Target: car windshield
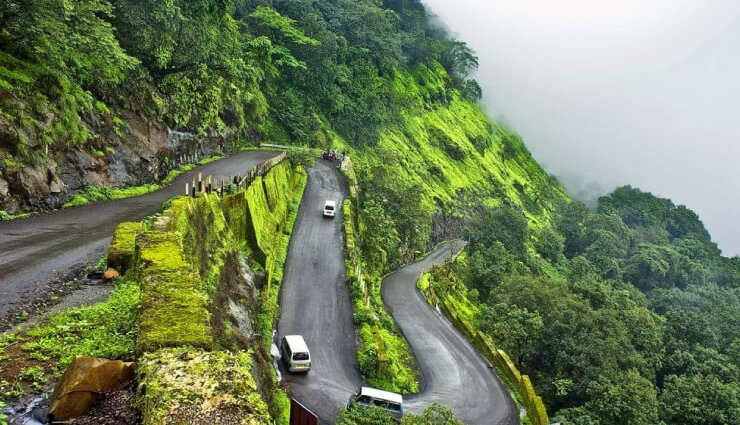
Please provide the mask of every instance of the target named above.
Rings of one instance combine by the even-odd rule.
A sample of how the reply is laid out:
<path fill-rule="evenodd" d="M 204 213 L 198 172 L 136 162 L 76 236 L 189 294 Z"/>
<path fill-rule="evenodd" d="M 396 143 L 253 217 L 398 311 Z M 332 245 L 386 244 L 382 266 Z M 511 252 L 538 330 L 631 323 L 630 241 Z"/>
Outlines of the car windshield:
<path fill-rule="evenodd" d="M 328 210 L 334 210 L 334 206 L 330 205 L 326 205 L 325 209 L 326 208 Z"/>
<path fill-rule="evenodd" d="M 293 358 L 293 360 L 300 360 L 298 361 L 304 360 L 308 360 L 309 358 L 309 354 L 307 353 L 302 353 L 298 352 L 300 353 L 294 353 Z"/>

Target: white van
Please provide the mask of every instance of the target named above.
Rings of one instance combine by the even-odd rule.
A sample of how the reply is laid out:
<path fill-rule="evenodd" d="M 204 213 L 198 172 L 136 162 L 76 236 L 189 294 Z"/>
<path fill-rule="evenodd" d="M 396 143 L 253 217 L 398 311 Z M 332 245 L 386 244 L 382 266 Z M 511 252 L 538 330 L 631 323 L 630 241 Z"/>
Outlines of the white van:
<path fill-rule="evenodd" d="M 331 218 L 335 217 L 336 207 L 336 203 L 335 201 L 327 200 L 324 207 L 323 214 L 324 217 L 331 217 Z"/>
<path fill-rule="evenodd" d="M 403 400 L 402 395 L 395 393 L 363 386 L 357 391 L 351 397 L 347 407 L 349 409 L 354 404 L 381 408 L 389 412 L 395 419 L 400 420 L 403 415 Z"/>
<path fill-rule="evenodd" d="M 311 364 L 310 354 L 306 343 L 303 337 L 299 335 L 287 335 L 282 338 L 280 346 L 282 358 L 290 372 L 309 372 Z"/>

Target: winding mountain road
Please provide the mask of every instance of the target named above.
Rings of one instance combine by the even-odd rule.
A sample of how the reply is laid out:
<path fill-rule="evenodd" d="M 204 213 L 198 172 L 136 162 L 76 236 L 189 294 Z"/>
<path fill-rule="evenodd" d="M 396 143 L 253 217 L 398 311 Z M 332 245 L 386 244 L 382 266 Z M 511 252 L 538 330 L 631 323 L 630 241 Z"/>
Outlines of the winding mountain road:
<path fill-rule="evenodd" d="M 318 160 L 315 167 L 309 170 L 309 179 L 293 232 L 286 262 L 280 298 L 281 312 L 277 335 L 278 339 L 287 334 L 302 334 L 312 354 L 312 370 L 306 375 L 287 374 L 282 363 L 283 375 L 290 386 L 293 395 L 320 417 L 323 423 L 334 423 L 338 410 L 345 406 L 350 396 L 362 383 L 356 360 L 356 343 L 354 334 L 350 293 L 345 281 L 346 277 L 340 214 L 334 219 L 323 219 L 322 210 L 325 200 L 342 201 L 346 196 L 343 176 L 330 164 Z M 459 418 L 471 425 L 518 424 L 518 412 L 513 402 L 483 358 L 463 336 L 439 313 L 430 307 L 415 288 L 416 281 L 425 268 L 446 262 L 452 252 L 461 249 L 461 243 L 444 243 L 425 259 L 401 269 L 384 279 L 382 293 L 390 312 L 408 340 L 419 362 L 426 384 L 423 393 L 404 397 L 407 411 L 418 414 L 428 405 L 435 402 L 450 406 Z"/>
<path fill-rule="evenodd" d="M 200 166 L 179 176 L 168 186 L 158 191 L 136 197 L 96 203 L 33 217 L 0 222 L 0 317 L 5 316 L 14 306 L 36 296 L 34 290 L 47 282 L 67 278 L 71 272 L 100 258 L 107 248 L 117 224 L 123 221 L 137 221 L 160 210 L 163 202 L 173 197 L 184 193 L 184 185 L 200 172 L 205 176 L 232 176 L 238 173 L 243 174 L 255 165 L 265 162 L 278 153 L 268 151 L 243 151 L 224 159 Z"/>
<path fill-rule="evenodd" d="M 428 267 L 445 263 L 465 245 L 459 241 L 444 243 L 422 260 L 407 266 L 386 277 L 383 282 L 381 292 L 385 304 L 406 338 L 416 357 L 425 380 L 425 389 L 422 393 L 405 397 L 405 405 L 408 412 L 419 413 L 430 403 L 438 403 L 451 407 L 459 418 L 469 424 L 518 424 L 518 410 L 484 358 L 442 314 L 429 306 L 421 292 L 416 289 L 416 282 Z"/>

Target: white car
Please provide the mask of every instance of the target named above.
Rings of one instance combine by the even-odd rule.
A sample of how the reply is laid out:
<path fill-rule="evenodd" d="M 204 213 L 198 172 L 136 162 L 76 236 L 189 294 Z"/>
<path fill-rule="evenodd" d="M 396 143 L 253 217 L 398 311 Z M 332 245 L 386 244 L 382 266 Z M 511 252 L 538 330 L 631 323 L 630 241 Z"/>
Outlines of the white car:
<path fill-rule="evenodd" d="M 399 394 L 363 386 L 351 396 L 347 406 L 348 409 L 356 404 L 368 407 L 375 407 L 383 409 L 389 412 L 395 420 L 400 420 L 403 415 L 403 397 Z"/>
<path fill-rule="evenodd" d="M 287 335 L 282 338 L 280 349 L 282 358 L 290 372 L 303 372 L 308 373 L 311 366 L 311 360 L 309 351 L 306 343 L 304 339 L 301 335 Z"/>
<path fill-rule="evenodd" d="M 327 200 L 324 207 L 323 212 L 323 216 L 326 217 L 334 218 L 336 213 L 336 203 L 335 201 Z"/>

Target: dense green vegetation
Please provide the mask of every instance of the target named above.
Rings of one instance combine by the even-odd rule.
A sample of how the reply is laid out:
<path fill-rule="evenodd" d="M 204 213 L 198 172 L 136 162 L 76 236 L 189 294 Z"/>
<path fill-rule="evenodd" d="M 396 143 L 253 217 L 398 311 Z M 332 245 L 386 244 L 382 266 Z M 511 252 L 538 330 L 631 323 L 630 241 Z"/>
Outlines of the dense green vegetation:
<path fill-rule="evenodd" d="M 600 199 L 596 212 L 577 202 L 562 205 L 553 216 L 553 228 L 531 229 L 520 212 L 505 207 L 484 212 L 467 229 L 470 244 L 466 254 L 449 270 L 435 272 L 433 285 L 440 296 L 451 295 L 472 322 L 510 354 L 523 372 L 529 374 L 553 417 L 575 424 L 727 424 L 740 422 L 740 287 L 739 259 L 723 257 L 696 214 L 687 208 L 630 187 L 623 187 Z"/>
<path fill-rule="evenodd" d="M 379 408 L 372 407 L 354 406 L 353 408 L 340 412 L 339 416 L 337 420 L 337 425 L 392 425 L 396 423 L 386 411 Z M 463 423 L 457 419 L 449 408 L 440 405 L 434 404 L 425 409 L 425 411 L 420 415 L 405 414 L 400 422 L 403 425 L 462 425 Z"/>
<path fill-rule="evenodd" d="M 365 377 L 391 390 L 415 390 L 411 356 L 382 305 L 379 295 L 381 276 L 455 233 L 465 217 L 477 217 L 467 226 L 468 252 L 448 271 L 436 273 L 430 285 L 442 295 L 448 295 L 464 318 L 491 336 L 532 379 L 554 417 L 576 424 L 740 424 L 740 258 L 723 258 L 696 214 L 687 209 L 626 186 L 601 199 L 595 212 L 570 201 L 558 183 L 537 164 L 516 135 L 489 120 L 476 103 L 481 90 L 470 76 L 478 61 L 468 47 L 431 22 L 419 0 L 78 0 L 73 2 L 0 0 L 0 171 L 60 158 L 70 147 L 105 156 L 111 140 L 122 137 L 126 115 L 139 114 L 176 128 L 205 134 L 233 129 L 241 138 L 347 151 L 355 161 L 360 190 L 356 199 L 356 242 L 369 293 L 368 313 L 356 316 L 362 342 L 358 358 Z M 259 326 L 266 338 L 276 315 L 277 287 L 270 287 Z M 267 251 L 278 264 L 267 271 L 269 284 L 278 282 L 287 238 L 282 238 Z M 71 199 L 70 206 L 119 196 L 119 192 L 92 190 Z M 381 355 L 388 356 L 394 378 L 375 376 Z M 114 348 L 125 358 L 134 344 L 125 334 Z M 307 150 L 290 158 L 296 164 L 308 163 Z M 201 269 L 212 292 L 215 273 Z M 294 218 L 295 206 L 282 206 L 280 211 Z M 139 298 L 124 286 L 116 294 Z M 39 369 L 29 369 L 26 379 L 35 379 Z M 346 423 L 363 423 L 347 412 Z M 76 312 L 87 327 L 86 310 Z M 51 348 L 63 345 L 50 337 Z M 68 350 L 52 354 L 66 358 Z M 63 323 L 77 323 L 71 315 Z M 116 324 L 99 324 L 105 330 Z"/>

